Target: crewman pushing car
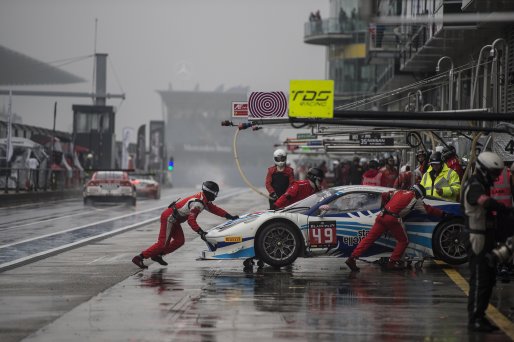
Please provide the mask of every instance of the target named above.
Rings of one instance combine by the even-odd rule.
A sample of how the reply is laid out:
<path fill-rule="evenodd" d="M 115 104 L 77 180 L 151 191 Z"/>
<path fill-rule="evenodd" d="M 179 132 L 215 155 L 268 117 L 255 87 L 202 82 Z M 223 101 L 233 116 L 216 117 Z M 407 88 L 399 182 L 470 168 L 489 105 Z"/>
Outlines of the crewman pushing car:
<path fill-rule="evenodd" d="M 365 238 L 356 247 L 349 258 L 345 262 L 352 271 L 360 271 L 356 264 L 356 259 L 360 257 L 384 232 L 389 231 L 397 241 L 397 243 L 392 253 L 386 266 L 387 269 L 402 269 L 403 265 L 400 261 L 409 243 L 407 235 L 402 219 L 406 216 L 413 210 L 418 210 L 429 215 L 439 217 L 443 217 L 449 215 L 437 208 L 428 205 L 423 202 L 426 192 L 425 188 L 419 184 L 415 184 L 408 190 L 398 190 L 394 192 L 389 192 L 383 193 L 383 202 L 387 201 L 383 210 L 378 214 L 373 225 Z M 387 202 L 388 196 L 392 197 Z"/>
<path fill-rule="evenodd" d="M 132 262 L 142 269 L 149 268 L 143 263 L 144 259 L 150 258 L 155 261 L 164 266 L 169 265 L 163 260 L 162 256 L 173 252 L 182 246 L 185 241 L 182 229 L 181 224 L 187 221 L 191 228 L 204 239 L 206 232 L 200 228 L 196 220 L 198 215 L 205 209 L 218 216 L 231 220 L 240 218 L 229 214 L 226 211 L 212 203 L 218 195 L 219 187 L 214 181 L 205 181 L 202 185 L 202 191 L 181 200 L 173 202 L 167 209 L 163 211 L 160 218 L 161 225 L 157 242 L 141 253 L 133 258 Z"/>
<path fill-rule="evenodd" d="M 308 172 L 305 180 L 294 181 L 283 195 L 275 201 L 274 208 L 278 209 L 283 208 L 289 205 L 299 201 L 321 190 L 321 183 L 324 178 L 324 173 L 321 169 L 317 168 L 311 168 Z"/>

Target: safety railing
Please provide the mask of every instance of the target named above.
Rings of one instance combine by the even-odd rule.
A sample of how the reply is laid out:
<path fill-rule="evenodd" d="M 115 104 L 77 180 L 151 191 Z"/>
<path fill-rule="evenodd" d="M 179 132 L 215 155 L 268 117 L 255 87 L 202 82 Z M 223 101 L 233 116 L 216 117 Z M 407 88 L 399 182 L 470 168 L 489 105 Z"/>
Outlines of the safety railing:
<path fill-rule="evenodd" d="M 327 34 L 331 34 L 352 33 L 358 31 L 365 31 L 367 28 L 367 23 L 363 21 L 355 19 L 351 19 L 341 20 L 341 21 L 337 18 L 331 18 L 323 20 L 312 21 L 305 23 L 304 34 L 306 38 L 313 36 L 323 35 Z"/>
<path fill-rule="evenodd" d="M 82 187 L 87 177 L 87 173 L 78 169 L 70 170 L 56 170 L 44 168 L 45 169 L 13 168 L 0 168 L 0 192 L 9 193 L 13 192 L 44 191 L 61 191 L 69 189 L 78 189 Z"/>

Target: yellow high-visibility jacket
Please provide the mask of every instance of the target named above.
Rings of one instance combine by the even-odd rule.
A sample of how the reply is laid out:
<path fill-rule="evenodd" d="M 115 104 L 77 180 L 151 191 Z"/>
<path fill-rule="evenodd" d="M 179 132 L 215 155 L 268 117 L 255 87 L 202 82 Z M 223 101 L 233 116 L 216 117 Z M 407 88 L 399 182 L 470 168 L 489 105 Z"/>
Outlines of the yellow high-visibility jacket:
<path fill-rule="evenodd" d="M 450 168 L 444 163 L 442 169 L 433 182 L 429 172 L 433 171 L 431 165 L 423 176 L 420 184 L 425 187 L 427 196 L 431 196 L 448 200 L 457 201 L 461 188 L 460 179 L 458 175 L 454 170 Z M 443 194 L 442 196 L 437 193 L 436 189 L 440 189 L 439 188 L 443 190 Z"/>

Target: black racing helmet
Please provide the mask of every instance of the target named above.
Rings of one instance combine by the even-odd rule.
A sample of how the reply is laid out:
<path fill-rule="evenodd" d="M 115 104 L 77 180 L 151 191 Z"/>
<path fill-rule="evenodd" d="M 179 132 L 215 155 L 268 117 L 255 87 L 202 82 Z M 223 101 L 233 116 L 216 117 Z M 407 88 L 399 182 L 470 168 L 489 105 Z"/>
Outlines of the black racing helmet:
<path fill-rule="evenodd" d="M 451 146 L 447 146 L 449 147 L 444 147 L 442 151 L 442 157 L 445 161 L 452 157 L 456 154 L 456 150 L 455 147 Z"/>
<path fill-rule="evenodd" d="M 321 182 L 324 178 L 324 173 L 321 169 L 317 168 L 311 168 L 310 170 L 309 168 L 307 175 L 306 174 L 307 179 L 308 179 L 316 183 L 316 181 Z"/>
<path fill-rule="evenodd" d="M 218 194 L 219 190 L 219 186 L 215 182 L 211 181 L 204 181 L 202 185 L 202 190 L 208 201 L 214 201 Z"/>
<path fill-rule="evenodd" d="M 369 161 L 368 166 L 369 169 L 378 169 L 379 167 L 379 162 L 377 160 L 373 159 Z"/>

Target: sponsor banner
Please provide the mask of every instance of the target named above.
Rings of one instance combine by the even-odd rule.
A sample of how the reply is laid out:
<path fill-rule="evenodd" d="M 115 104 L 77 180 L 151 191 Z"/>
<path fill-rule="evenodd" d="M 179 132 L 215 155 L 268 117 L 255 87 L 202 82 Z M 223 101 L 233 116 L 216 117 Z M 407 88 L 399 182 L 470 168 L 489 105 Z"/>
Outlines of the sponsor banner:
<path fill-rule="evenodd" d="M 149 149 L 150 147 L 149 169 L 154 170 L 161 170 L 165 168 L 164 154 L 165 132 L 164 128 L 165 126 L 164 121 L 150 121 L 150 144 Z"/>
<path fill-rule="evenodd" d="M 232 102 L 232 117 L 234 118 L 238 117 L 239 118 L 248 118 L 248 112 L 249 114 L 248 107 L 248 102 L 244 101 L 245 102 Z"/>
<path fill-rule="evenodd" d="M 122 169 L 129 169 L 129 158 L 128 147 L 130 142 L 130 138 L 133 132 L 133 129 L 129 127 L 125 127 L 123 128 L 122 137 Z"/>
<path fill-rule="evenodd" d="M 289 117 L 306 118 L 333 118 L 334 104 L 334 80 L 291 80 L 290 83 L 289 106 Z"/>
<path fill-rule="evenodd" d="M 137 135 L 136 161 L 135 165 L 136 169 L 143 170 L 145 170 L 146 164 L 146 125 L 144 124 L 139 127 Z"/>
<path fill-rule="evenodd" d="M 287 93 L 280 91 L 272 91 L 270 92 L 250 92 L 248 98 L 249 119 L 266 119 L 287 118 L 288 106 Z"/>
<path fill-rule="evenodd" d="M 390 137 L 382 138 L 380 133 L 374 132 L 373 133 L 359 134 L 357 136 L 353 135 L 354 139 L 356 136 L 359 142 L 360 146 L 394 146 L 394 138 Z"/>

